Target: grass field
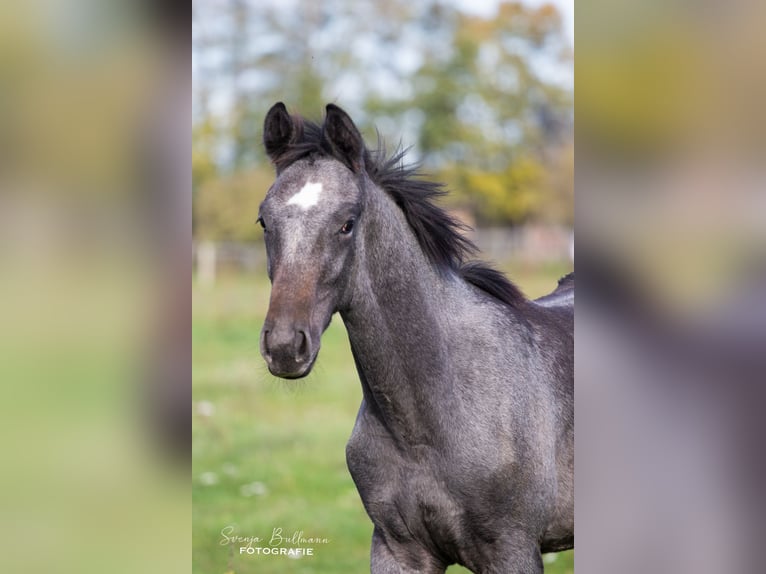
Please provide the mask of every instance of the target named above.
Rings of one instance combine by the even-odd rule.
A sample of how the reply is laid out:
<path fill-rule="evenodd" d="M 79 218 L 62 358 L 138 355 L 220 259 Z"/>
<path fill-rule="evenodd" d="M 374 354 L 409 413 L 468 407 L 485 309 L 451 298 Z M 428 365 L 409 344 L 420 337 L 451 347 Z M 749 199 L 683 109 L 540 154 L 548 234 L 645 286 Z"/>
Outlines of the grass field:
<path fill-rule="evenodd" d="M 203 289 L 193 285 L 193 574 L 336 574 L 369 572 L 369 545 L 372 528 L 346 467 L 344 450 L 362 396 L 342 322 L 336 316 L 323 338 L 320 358 L 311 376 L 298 382 L 287 382 L 270 376 L 258 352 L 258 337 L 268 302 L 269 284 L 263 276 L 222 276 L 213 288 Z M 301 545 L 314 548 L 314 555 L 294 558 L 284 556 L 240 555 L 239 548 L 247 543 L 227 543 L 223 535 L 261 538 L 251 546 L 266 546 L 278 527 L 286 538 L 300 531 L 303 538 L 327 538 L 327 542 Z M 566 264 L 541 268 L 509 264 L 505 269 L 528 296 L 538 296 L 553 289 L 559 276 L 570 270 Z M 544 556 L 547 574 L 573 573 L 573 552 Z M 450 567 L 449 573 L 467 572 L 460 567 Z"/>

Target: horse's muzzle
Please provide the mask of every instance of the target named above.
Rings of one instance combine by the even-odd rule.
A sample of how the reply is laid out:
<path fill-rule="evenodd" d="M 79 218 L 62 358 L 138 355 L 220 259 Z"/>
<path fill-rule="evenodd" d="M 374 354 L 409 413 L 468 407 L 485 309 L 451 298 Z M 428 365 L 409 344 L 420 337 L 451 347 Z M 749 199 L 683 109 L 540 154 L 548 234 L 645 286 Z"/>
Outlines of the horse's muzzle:
<path fill-rule="evenodd" d="M 281 378 L 294 379 L 303 377 L 309 374 L 316 358 L 319 348 L 314 348 L 310 331 L 307 327 L 267 322 L 262 329 L 260 343 L 261 353 L 264 358 L 271 373 Z"/>

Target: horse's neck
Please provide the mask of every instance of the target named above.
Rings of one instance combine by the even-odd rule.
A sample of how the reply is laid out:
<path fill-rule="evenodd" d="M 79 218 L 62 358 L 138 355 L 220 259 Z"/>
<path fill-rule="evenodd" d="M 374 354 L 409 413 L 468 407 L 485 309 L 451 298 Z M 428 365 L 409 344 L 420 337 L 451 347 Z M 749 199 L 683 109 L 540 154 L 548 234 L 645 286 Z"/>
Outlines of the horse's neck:
<path fill-rule="evenodd" d="M 442 277 L 426 259 L 399 209 L 387 198 L 379 196 L 369 199 L 365 214 L 365 235 L 355 275 L 356 284 L 350 307 L 342 313 L 348 332 L 368 407 L 373 415 L 377 416 L 396 439 L 412 444 L 425 443 L 440 422 L 433 404 L 448 381 L 449 360 L 448 352 L 450 333 L 444 326 L 444 312 L 461 312 L 453 294 L 457 286 L 454 278 Z M 451 301 L 449 311 L 444 306 L 447 298 Z"/>

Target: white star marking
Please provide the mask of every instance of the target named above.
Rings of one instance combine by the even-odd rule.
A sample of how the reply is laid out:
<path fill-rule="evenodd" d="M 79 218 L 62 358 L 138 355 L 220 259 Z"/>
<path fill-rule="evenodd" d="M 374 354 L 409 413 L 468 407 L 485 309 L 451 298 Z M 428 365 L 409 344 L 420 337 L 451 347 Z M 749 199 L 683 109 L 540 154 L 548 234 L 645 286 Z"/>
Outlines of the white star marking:
<path fill-rule="evenodd" d="M 307 210 L 317 204 L 322 190 L 322 184 L 308 182 L 303 187 L 303 188 L 288 200 L 287 205 L 297 205 L 304 210 Z"/>

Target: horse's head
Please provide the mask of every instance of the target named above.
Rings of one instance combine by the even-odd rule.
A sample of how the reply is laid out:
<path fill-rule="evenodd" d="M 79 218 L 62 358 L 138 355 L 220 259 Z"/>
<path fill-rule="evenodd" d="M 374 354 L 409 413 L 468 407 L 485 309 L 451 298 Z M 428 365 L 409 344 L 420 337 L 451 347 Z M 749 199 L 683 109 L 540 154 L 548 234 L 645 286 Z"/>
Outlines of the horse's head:
<path fill-rule="evenodd" d="M 335 105 L 327 105 L 327 117 L 319 133 L 317 126 L 307 125 L 290 116 L 282 103 L 277 103 L 267 114 L 264 127 L 264 142 L 267 153 L 277 168 L 277 178 L 260 207 L 259 222 L 263 226 L 267 257 L 268 273 L 272 286 L 269 309 L 261 334 L 261 352 L 272 374 L 286 378 L 299 378 L 309 374 L 319 352 L 321 335 L 328 326 L 333 313 L 348 304 L 349 281 L 362 214 L 365 147 L 361 136 L 348 115 Z"/>

